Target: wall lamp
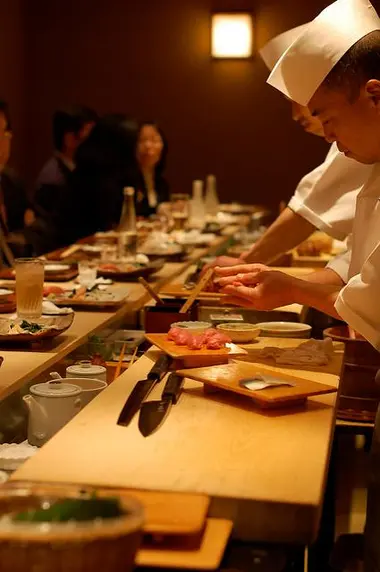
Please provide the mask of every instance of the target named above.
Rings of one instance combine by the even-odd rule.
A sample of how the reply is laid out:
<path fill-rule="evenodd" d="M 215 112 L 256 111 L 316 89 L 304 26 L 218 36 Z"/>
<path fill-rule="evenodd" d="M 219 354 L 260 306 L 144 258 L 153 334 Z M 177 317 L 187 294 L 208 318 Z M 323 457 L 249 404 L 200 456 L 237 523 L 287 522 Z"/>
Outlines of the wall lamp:
<path fill-rule="evenodd" d="M 211 55 L 215 58 L 251 58 L 253 49 L 253 15 L 247 12 L 227 13 L 220 12 L 212 14 L 211 29 Z"/>

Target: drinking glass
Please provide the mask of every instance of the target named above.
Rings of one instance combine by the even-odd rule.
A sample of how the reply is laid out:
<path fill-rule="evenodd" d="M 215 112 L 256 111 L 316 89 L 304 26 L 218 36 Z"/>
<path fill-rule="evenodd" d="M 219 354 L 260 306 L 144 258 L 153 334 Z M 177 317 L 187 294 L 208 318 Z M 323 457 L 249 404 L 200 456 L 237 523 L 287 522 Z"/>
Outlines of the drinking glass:
<path fill-rule="evenodd" d="M 16 288 L 17 316 L 22 319 L 37 319 L 41 317 L 42 313 L 43 290 L 44 280 L 44 263 L 41 259 L 33 258 L 20 258 L 15 260 Z"/>
<path fill-rule="evenodd" d="M 78 280 L 81 285 L 87 287 L 91 286 L 95 281 L 97 277 L 97 271 L 98 263 L 93 260 L 83 260 L 78 262 Z"/>
<path fill-rule="evenodd" d="M 190 195 L 183 193 L 173 193 L 170 198 L 171 200 L 171 213 L 174 223 L 174 230 L 184 230 L 187 221 L 189 217 L 189 207 Z"/>

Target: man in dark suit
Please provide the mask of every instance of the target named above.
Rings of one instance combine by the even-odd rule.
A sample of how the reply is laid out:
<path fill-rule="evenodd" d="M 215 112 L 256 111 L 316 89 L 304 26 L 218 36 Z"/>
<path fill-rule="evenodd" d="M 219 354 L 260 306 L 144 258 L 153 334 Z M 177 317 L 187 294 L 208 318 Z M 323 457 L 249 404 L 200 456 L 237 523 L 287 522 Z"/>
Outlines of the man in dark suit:
<path fill-rule="evenodd" d="M 78 147 L 90 132 L 97 119 L 97 115 L 92 109 L 81 106 L 74 106 L 58 110 L 54 113 L 52 129 L 54 148 L 54 153 L 41 170 L 36 183 L 33 204 L 39 223 L 42 228 L 41 241 L 38 250 L 42 253 L 53 249 L 57 246 L 56 241 L 56 222 L 57 214 L 61 208 L 67 194 L 68 181 L 71 173 L 75 167 L 75 154 Z"/>

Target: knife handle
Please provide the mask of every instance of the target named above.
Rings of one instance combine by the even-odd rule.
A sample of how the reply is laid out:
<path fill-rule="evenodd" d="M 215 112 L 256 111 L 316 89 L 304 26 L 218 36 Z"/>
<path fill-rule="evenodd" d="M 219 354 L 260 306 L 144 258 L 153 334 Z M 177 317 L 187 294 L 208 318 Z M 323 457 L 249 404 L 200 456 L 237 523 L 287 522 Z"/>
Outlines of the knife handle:
<path fill-rule="evenodd" d="M 148 379 L 153 379 L 159 381 L 165 376 L 169 369 L 172 360 L 167 354 L 163 354 L 155 363 L 152 368 L 148 374 Z"/>
<path fill-rule="evenodd" d="M 172 403 L 175 404 L 177 403 L 182 387 L 184 380 L 184 378 L 175 373 L 171 373 L 165 385 L 162 395 L 161 399 L 165 399 L 167 398 L 171 399 Z"/>

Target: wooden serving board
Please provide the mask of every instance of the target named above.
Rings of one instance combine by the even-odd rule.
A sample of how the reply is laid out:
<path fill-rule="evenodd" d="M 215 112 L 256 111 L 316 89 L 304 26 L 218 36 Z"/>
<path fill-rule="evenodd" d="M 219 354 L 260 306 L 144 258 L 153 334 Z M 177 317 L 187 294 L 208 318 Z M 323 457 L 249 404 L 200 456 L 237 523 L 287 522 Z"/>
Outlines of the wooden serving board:
<path fill-rule="evenodd" d="M 64 282 L 72 280 L 77 277 L 78 271 L 76 267 L 71 267 L 71 268 L 63 271 L 57 272 L 45 272 L 44 279 L 45 282 Z M 0 279 L 15 280 L 15 272 L 12 268 L 8 268 L 0 271 Z"/>
<path fill-rule="evenodd" d="M 336 392 L 337 388 L 285 373 L 280 373 L 268 367 L 246 362 L 236 362 L 230 364 L 189 369 L 178 370 L 177 373 L 182 376 L 202 382 L 206 385 L 210 385 L 219 389 L 230 391 L 249 397 L 261 408 L 272 408 L 290 406 L 303 402 L 309 397 L 322 394 Z M 239 385 L 240 380 L 251 377 L 256 374 L 267 374 L 295 384 L 294 386 L 281 386 L 263 389 L 259 391 L 251 391 Z"/>
<path fill-rule="evenodd" d="M 232 343 L 226 345 L 226 347 L 216 350 L 208 349 L 192 350 L 187 348 L 187 346 L 178 346 L 172 341 L 167 339 L 167 333 L 162 334 L 145 334 L 145 338 L 154 345 L 175 359 L 182 359 L 192 357 L 226 357 L 228 358 L 246 355 L 247 351 L 240 347 Z"/>
<path fill-rule="evenodd" d="M 193 539 L 185 538 L 177 539 L 170 545 L 160 548 L 153 546 L 143 545 L 138 552 L 136 558 L 136 562 L 137 566 L 150 567 L 183 569 L 192 570 L 216 570 L 220 564 L 232 530 L 232 522 L 228 520 L 211 518 L 206 520 L 206 525 L 203 534 L 196 545 Z"/>
<path fill-rule="evenodd" d="M 182 535 L 197 535 L 203 531 L 207 516 L 210 501 L 208 496 L 201 494 L 191 494 L 172 492 L 161 492 L 131 489 L 82 486 L 71 484 L 65 485 L 57 483 L 40 483 L 28 481 L 20 482 L 30 487 L 35 494 L 48 490 L 55 494 L 69 495 L 78 491 L 78 489 L 94 492 L 101 497 L 132 497 L 141 503 L 144 508 L 144 533 L 154 535 L 167 535 L 171 537 Z M 17 481 L 9 482 L 3 486 L 11 489 L 21 484 Z"/>

